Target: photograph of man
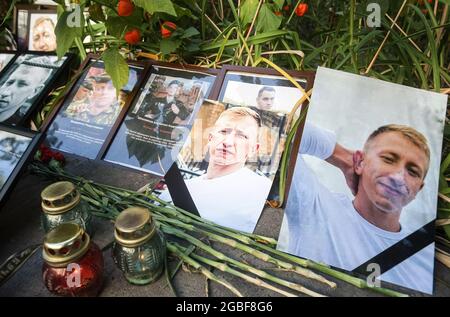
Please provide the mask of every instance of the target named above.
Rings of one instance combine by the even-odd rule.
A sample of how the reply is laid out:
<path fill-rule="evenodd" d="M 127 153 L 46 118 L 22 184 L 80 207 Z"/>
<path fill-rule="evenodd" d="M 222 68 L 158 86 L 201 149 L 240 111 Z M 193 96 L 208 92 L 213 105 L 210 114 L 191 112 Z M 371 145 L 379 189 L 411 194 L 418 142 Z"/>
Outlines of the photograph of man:
<path fill-rule="evenodd" d="M 193 119 L 203 102 L 204 97 L 209 91 L 215 77 L 210 75 L 185 70 L 173 69 L 162 67 L 154 67 L 151 74 L 147 79 L 144 86 L 136 97 L 114 138 L 105 156 L 106 161 L 144 171 L 157 175 L 164 176 L 176 160 L 179 152 L 188 137 L 192 125 Z"/>
<path fill-rule="evenodd" d="M 24 58 L 20 57 L 7 72 L 0 81 L 0 122 L 9 122 L 16 123 L 25 115 L 37 96 L 42 92 L 52 74 L 58 67 L 52 63 L 52 59 L 48 56 L 38 56 L 34 57 L 26 56 Z"/>
<path fill-rule="evenodd" d="M 233 107 L 222 112 L 209 133 L 207 146 L 208 166 L 205 174 L 185 181 L 190 194 L 201 216 L 218 224 L 246 232 L 253 232 L 261 213 L 271 186 L 271 180 L 260 175 L 245 166 L 248 160 L 256 155 L 260 146 L 258 139 L 258 133 L 261 122 L 259 115 L 248 107 Z M 168 192 L 163 192 L 161 199 L 170 200 Z"/>
<path fill-rule="evenodd" d="M 6 182 L 19 161 L 23 154 L 26 150 L 30 142 L 30 138 L 13 134 L 5 131 L 0 131 L 0 190 Z"/>
<path fill-rule="evenodd" d="M 82 83 L 76 95 L 77 98 L 67 107 L 65 114 L 69 117 L 80 121 L 102 125 L 112 125 L 116 119 L 120 111 L 120 107 L 116 95 L 116 90 L 109 75 L 108 76 L 105 72 L 98 75 L 87 77 Z"/>
<path fill-rule="evenodd" d="M 14 56 L 14 54 L 2 53 L 0 53 L 0 72 L 5 68 Z"/>
<path fill-rule="evenodd" d="M 256 100 L 256 107 L 261 110 L 271 110 L 274 105 L 275 98 L 276 92 L 274 88 L 269 86 L 263 86 L 258 92 L 258 94 Z"/>
<path fill-rule="evenodd" d="M 285 251 L 292 254 L 347 270 L 353 270 L 411 233 L 407 228 L 401 225 L 400 218 L 402 211 L 416 196 L 423 187 L 430 161 L 430 150 L 426 138 L 414 128 L 404 125 L 391 124 L 379 127 L 367 139 L 361 150 L 351 151 L 336 143 L 336 135 L 332 132 L 307 123 L 303 132 L 300 150 L 285 212 L 288 227 L 282 226 L 280 236 L 288 234 L 288 247 Z M 430 245 L 381 275 L 382 280 L 429 293 L 432 293 L 433 255 L 433 245 Z M 354 194 L 354 198 L 342 193 L 333 192 L 323 185 L 304 161 L 303 155 L 312 155 L 328 162 L 342 171 L 350 188 Z"/>
<path fill-rule="evenodd" d="M 56 13 L 51 15 L 47 14 L 31 13 L 30 15 L 29 50 L 41 51 L 46 51 L 48 52 L 55 51 L 57 46 L 55 33 L 56 17 Z"/>
<path fill-rule="evenodd" d="M 138 115 L 152 120 L 158 124 L 162 123 L 171 125 L 175 123 L 176 119 L 185 120 L 190 115 L 191 111 L 188 110 L 182 102 L 177 99 L 177 95 L 182 85 L 180 81 L 176 80 L 171 80 L 166 89 L 166 95 L 162 97 L 157 97 L 150 93 L 146 96 L 143 104 L 139 110 Z"/>
<path fill-rule="evenodd" d="M 287 115 L 288 114 L 277 111 L 272 111 L 275 104 L 276 90 L 273 86 L 262 86 L 258 91 L 256 98 L 256 105 L 251 108 L 257 112 L 261 116 L 262 126 L 260 133 L 260 143 L 265 144 L 267 148 L 260 150 L 258 161 L 258 168 L 266 174 L 266 176 L 274 176 L 274 175 L 278 169 L 278 159 L 281 155 L 282 149 L 284 145 L 282 138 Z"/>

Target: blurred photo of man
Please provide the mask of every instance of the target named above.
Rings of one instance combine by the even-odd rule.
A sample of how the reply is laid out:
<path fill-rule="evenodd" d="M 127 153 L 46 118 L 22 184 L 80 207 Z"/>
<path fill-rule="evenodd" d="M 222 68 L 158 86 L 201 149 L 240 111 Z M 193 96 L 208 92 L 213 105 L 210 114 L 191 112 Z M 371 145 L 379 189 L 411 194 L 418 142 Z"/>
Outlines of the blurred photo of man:
<path fill-rule="evenodd" d="M 84 80 L 85 83 L 81 85 L 80 89 L 87 90 L 92 89 L 92 92 L 85 91 L 84 98 L 82 98 L 72 102 L 65 111 L 68 116 L 74 119 L 89 123 L 93 123 L 101 125 L 112 125 L 116 119 L 120 111 L 120 107 L 116 95 L 116 91 L 112 83 L 110 76 L 105 73 L 103 73 Z"/>
<path fill-rule="evenodd" d="M 0 54 L 0 71 L 3 70 L 10 61 L 14 56 L 14 54 Z"/>
<path fill-rule="evenodd" d="M 274 105 L 275 98 L 276 92 L 274 88 L 269 86 L 263 86 L 259 91 L 256 100 L 256 107 L 261 110 L 271 110 Z"/>
<path fill-rule="evenodd" d="M 45 17 L 45 16 L 37 19 L 31 29 L 30 36 L 31 47 L 30 48 L 31 50 L 40 51 L 44 51 L 48 52 L 55 51 L 57 46 L 55 32 L 55 25 L 53 21 L 50 17 Z"/>
<path fill-rule="evenodd" d="M 177 97 L 176 97 L 181 86 L 181 82 L 177 80 L 172 80 L 168 85 L 166 89 L 166 96 L 162 97 L 156 97 L 150 94 L 146 99 L 143 106 L 139 111 L 139 115 L 150 119 L 155 121 L 156 123 L 173 124 L 177 118 L 184 120 L 190 115 L 190 111 L 185 107 L 181 101 L 177 100 Z"/>
<path fill-rule="evenodd" d="M 256 155 L 259 149 L 258 132 L 261 122 L 259 115 L 248 107 L 233 107 L 224 111 L 219 117 L 210 131 L 208 139 L 208 158 L 209 162 L 206 174 L 186 181 L 187 188 L 201 216 L 220 225 L 247 232 L 253 232 L 263 208 L 271 186 L 271 181 L 267 178 L 256 173 L 245 166 L 249 159 Z M 167 200 L 163 194 L 162 199 Z"/>

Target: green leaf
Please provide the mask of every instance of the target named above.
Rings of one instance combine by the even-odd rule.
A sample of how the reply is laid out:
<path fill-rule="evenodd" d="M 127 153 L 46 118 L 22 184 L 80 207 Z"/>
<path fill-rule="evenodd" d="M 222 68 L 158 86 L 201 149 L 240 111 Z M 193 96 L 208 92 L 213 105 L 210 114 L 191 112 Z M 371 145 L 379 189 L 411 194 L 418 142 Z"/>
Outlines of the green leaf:
<path fill-rule="evenodd" d="M 285 0 L 274 0 L 273 2 L 275 6 L 277 9 L 278 10 L 282 10 L 283 6 L 285 2 Z"/>
<path fill-rule="evenodd" d="M 121 17 L 116 14 L 113 10 L 107 10 L 107 17 L 106 26 L 109 33 L 115 37 L 120 38 L 123 36 L 126 31 L 132 27 L 140 29 L 144 22 L 142 17 L 143 15 L 143 8 L 135 8 L 132 15 L 128 17 Z"/>
<path fill-rule="evenodd" d="M 6 22 L 5 21 L 9 19 L 15 7 L 16 3 L 19 0 L 13 0 L 11 3 L 9 8 L 5 16 L 4 17 L 3 21 L 1 22 L 0 26 L 4 26 L 2 25 Z"/>
<path fill-rule="evenodd" d="M 184 16 L 186 16 L 195 20 L 198 20 L 198 18 L 194 15 L 190 9 L 182 7 L 176 4 L 174 4 L 173 3 L 176 14 L 177 17 L 180 18 Z"/>
<path fill-rule="evenodd" d="M 259 1 L 257 0 L 244 0 L 246 1 L 241 4 L 240 13 L 240 18 L 242 23 L 242 27 L 252 22 L 253 19 L 257 9 Z"/>
<path fill-rule="evenodd" d="M 257 24 L 256 24 L 258 33 L 259 32 L 268 32 L 276 30 L 280 27 L 282 21 L 282 17 L 276 16 L 269 6 L 268 5 L 264 3 L 261 7 L 257 20 Z"/>
<path fill-rule="evenodd" d="M 167 39 L 162 39 L 160 43 L 160 51 L 164 54 L 169 54 L 176 51 L 176 49 L 180 46 L 181 42 L 182 41 Z"/>
<path fill-rule="evenodd" d="M 121 88 L 122 88 L 128 83 L 129 71 L 129 67 L 122 55 L 119 53 L 119 49 L 116 47 L 110 47 L 103 53 L 102 58 L 105 64 L 105 69 L 111 78 L 114 86 L 116 89 L 117 95 Z"/>
<path fill-rule="evenodd" d="M 134 4 L 139 7 L 141 7 L 145 10 L 152 14 L 156 12 L 160 12 L 169 14 L 173 16 L 177 16 L 176 12 L 172 3 L 170 0 L 133 0 Z"/>
<path fill-rule="evenodd" d="M 180 38 L 182 39 L 192 37 L 197 35 L 201 33 L 194 27 L 190 27 L 184 31 L 182 36 Z"/>
<path fill-rule="evenodd" d="M 447 225 L 443 227 L 447 235 L 448 239 L 450 239 L 450 225 Z"/>
<path fill-rule="evenodd" d="M 126 28 L 126 25 L 121 24 L 121 20 L 120 17 L 108 16 L 108 17 L 105 24 L 108 32 L 111 35 L 117 38 L 120 38 L 124 32 Z"/>
<path fill-rule="evenodd" d="M 104 22 L 106 19 L 102 9 L 102 6 L 96 3 L 94 3 L 89 6 L 89 14 L 91 18 L 95 21 L 100 22 Z"/>
<path fill-rule="evenodd" d="M 60 17 L 55 28 L 55 32 L 57 43 L 57 47 L 56 51 L 59 58 L 60 58 L 69 50 L 73 43 L 76 37 L 80 37 L 83 35 L 84 23 L 85 25 L 84 15 L 82 14 L 78 16 L 76 15 L 77 11 L 69 12 L 71 11 L 65 11 Z"/>
<path fill-rule="evenodd" d="M 448 136 L 446 137 L 450 136 L 450 125 L 448 124 L 446 124 L 444 128 L 444 136 Z"/>
<path fill-rule="evenodd" d="M 108 18 L 106 22 L 106 27 L 109 33 L 113 36 L 117 38 L 121 38 L 125 32 L 128 27 L 128 26 L 123 20 L 121 17 L 116 17 L 112 16 Z"/>
<path fill-rule="evenodd" d="M 445 175 L 446 172 L 450 165 L 450 153 L 449 153 L 446 158 L 445 158 L 441 164 L 440 169 L 440 173 L 444 175 Z"/>

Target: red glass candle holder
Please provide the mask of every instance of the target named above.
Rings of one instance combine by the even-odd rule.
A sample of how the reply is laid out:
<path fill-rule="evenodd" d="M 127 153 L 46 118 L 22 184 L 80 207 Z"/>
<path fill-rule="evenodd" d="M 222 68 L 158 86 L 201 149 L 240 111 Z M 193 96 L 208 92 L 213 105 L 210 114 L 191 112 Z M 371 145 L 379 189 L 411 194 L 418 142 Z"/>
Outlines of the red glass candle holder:
<path fill-rule="evenodd" d="M 48 233 L 45 238 L 43 253 L 44 263 L 42 272 L 44 282 L 48 290 L 56 295 L 65 296 L 83 297 L 88 296 L 96 296 L 100 292 L 103 282 L 103 256 L 101 251 L 97 245 L 90 240 L 89 236 L 79 225 L 70 223 L 60 225 Z"/>

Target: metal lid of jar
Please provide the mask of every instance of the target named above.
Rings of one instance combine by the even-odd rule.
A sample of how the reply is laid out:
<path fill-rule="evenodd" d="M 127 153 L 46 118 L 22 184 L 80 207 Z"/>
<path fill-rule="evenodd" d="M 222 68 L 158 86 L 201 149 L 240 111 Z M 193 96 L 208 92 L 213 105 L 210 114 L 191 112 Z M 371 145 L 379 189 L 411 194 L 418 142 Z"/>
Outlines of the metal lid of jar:
<path fill-rule="evenodd" d="M 54 215 L 63 213 L 77 205 L 80 201 L 81 197 L 79 192 L 73 183 L 66 181 L 60 181 L 52 184 L 48 186 L 42 191 L 41 196 L 42 201 L 41 205 L 42 209 L 45 213 L 52 214 Z"/>
<path fill-rule="evenodd" d="M 43 248 L 43 258 L 49 265 L 57 267 L 62 267 L 66 266 L 70 263 L 74 262 L 83 256 L 89 248 L 90 238 L 88 234 L 84 232 L 83 228 L 74 223 L 64 223 L 52 230 L 45 236 Z"/>
<path fill-rule="evenodd" d="M 149 210 L 141 207 L 130 207 L 120 213 L 115 222 L 115 239 L 120 244 L 127 247 L 135 247 L 149 240 L 154 234 L 156 229 Z"/>

